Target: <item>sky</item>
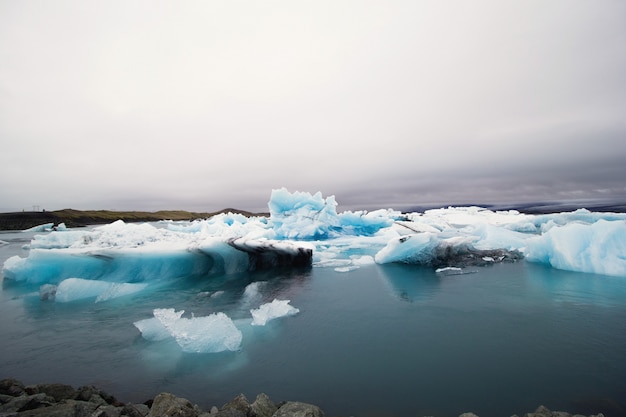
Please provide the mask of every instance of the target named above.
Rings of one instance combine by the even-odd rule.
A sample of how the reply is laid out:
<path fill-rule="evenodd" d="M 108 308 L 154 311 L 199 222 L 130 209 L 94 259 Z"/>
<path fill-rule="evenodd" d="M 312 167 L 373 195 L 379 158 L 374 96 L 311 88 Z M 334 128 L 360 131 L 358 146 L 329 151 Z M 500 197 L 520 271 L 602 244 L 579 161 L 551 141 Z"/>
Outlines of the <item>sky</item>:
<path fill-rule="evenodd" d="M 175 209 L 210 211 L 228 207 L 265 212 L 272 188 L 335 195 L 340 209 L 404 208 L 428 204 L 450 205 L 605 198 L 626 200 L 626 2 L 621 0 L 329 1 L 262 0 L 192 1 L 0 0 L 0 211 L 74 209 L 146 210 Z"/>

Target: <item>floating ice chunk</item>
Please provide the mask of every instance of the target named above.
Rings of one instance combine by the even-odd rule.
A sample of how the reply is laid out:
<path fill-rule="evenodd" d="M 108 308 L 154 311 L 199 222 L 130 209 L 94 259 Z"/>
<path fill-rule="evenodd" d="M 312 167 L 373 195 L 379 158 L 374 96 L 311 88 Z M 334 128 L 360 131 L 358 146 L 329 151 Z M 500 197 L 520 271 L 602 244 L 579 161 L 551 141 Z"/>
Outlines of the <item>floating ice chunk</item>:
<path fill-rule="evenodd" d="M 82 243 L 90 239 L 93 234 L 91 231 L 77 230 L 79 231 L 71 230 L 73 231 L 68 230 L 63 232 L 59 231 L 54 232 L 44 235 L 35 235 L 31 242 L 30 247 L 34 249 L 53 249 L 68 248 L 73 246 L 77 246 L 77 242 Z"/>
<path fill-rule="evenodd" d="M 44 223 L 46 224 L 39 225 L 23 230 L 23 232 L 43 232 L 52 230 L 54 223 Z"/>
<path fill-rule="evenodd" d="M 269 321 L 278 318 L 298 314 L 300 310 L 290 305 L 289 306 L 290 300 L 282 300 L 274 299 L 271 303 L 267 303 L 262 305 L 257 309 L 250 310 L 251 314 L 253 318 L 252 325 L 259 326 L 264 326 Z"/>
<path fill-rule="evenodd" d="M 396 262 L 424 264 L 429 264 L 434 255 L 434 251 L 440 240 L 436 234 L 427 232 L 403 236 L 392 240 L 382 249 L 375 255 L 375 261 L 382 264 Z"/>
<path fill-rule="evenodd" d="M 160 320 L 153 316 L 152 318 L 140 320 L 133 323 L 134 326 L 140 331 L 143 338 L 149 341 L 160 341 L 165 340 L 172 337 L 172 336 L 166 327 L 162 324 Z M 179 316 L 182 316 L 183 311 L 181 311 Z"/>
<path fill-rule="evenodd" d="M 173 309 L 155 309 L 153 313 L 156 319 L 160 322 L 181 348 L 184 352 L 209 353 L 220 352 L 225 350 L 234 351 L 239 350 L 242 340 L 242 333 L 228 316 L 221 312 L 202 317 L 182 318 L 183 311 L 177 312 Z M 154 328 L 152 323 L 144 322 L 140 324 L 144 329 L 148 329 L 152 336 L 159 334 L 159 330 Z"/>
<path fill-rule="evenodd" d="M 97 302 L 105 301 L 116 298 L 136 293 L 146 288 L 147 284 L 143 283 L 118 283 L 83 279 L 79 278 L 69 278 L 64 280 L 57 286 L 56 291 L 55 300 L 59 302 L 67 302 L 91 298 L 95 298 Z"/>
<path fill-rule="evenodd" d="M 290 193 L 284 188 L 272 190 L 271 197 L 268 204 L 273 228 L 278 238 L 285 239 L 327 239 L 333 230 L 339 229 L 340 223 L 336 210 L 337 203 L 332 195 L 324 199 L 319 191 L 314 195 L 303 192 Z"/>
<path fill-rule="evenodd" d="M 626 276 L 626 221 L 615 221 L 599 220 L 593 224 L 571 223 L 562 226 L 550 228 L 546 233 L 528 240 L 526 251 L 526 260 L 534 262 L 545 263 L 559 269 L 618 276 Z"/>
<path fill-rule="evenodd" d="M 434 272 L 438 273 L 447 272 L 449 271 L 454 272 L 461 272 L 462 270 L 462 268 L 456 267 L 444 267 L 443 268 L 439 268 Z"/>
<path fill-rule="evenodd" d="M 336 212 L 337 204 L 333 195 L 324 199 L 319 191 L 314 196 L 309 193 L 297 192 L 291 193 L 284 188 L 273 190 L 269 204 L 271 224 L 277 238 L 284 239 L 315 240 L 326 239 L 343 235 L 371 235 L 384 228 L 391 226 L 394 220 L 401 217 L 401 213 L 390 209 L 382 209 L 370 212 L 363 211 L 353 212 L 347 211 L 340 214 Z"/>
<path fill-rule="evenodd" d="M 496 259 L 500 261 L 513 261 L 524 258 L 518 250 L 512 249 L 482 249 L 476 247 L 477 237 L 470 234 L 459 234 L 453 235 L 441 233 L 437 234 L 431 233 L 420 233 L 397 238 L 389 242 L 387 246 L 378 252 L 375 257 L 376 263 L 383 263 L 398 262 L 431 266 L 436 267 L 453 264 L 466 266 L 471 265 L 484 265 L 492 262 Z M 493 260 L 485 260 L 486 257 Z"/>
<path fill-rule="evenodd" d="M 359 266 L 353 265 L 349 265 L 351 266 L 340 267 L 334 268 L 335 271 L 340 273 L 351 272 L 351 271 L 359 269 Z"/>

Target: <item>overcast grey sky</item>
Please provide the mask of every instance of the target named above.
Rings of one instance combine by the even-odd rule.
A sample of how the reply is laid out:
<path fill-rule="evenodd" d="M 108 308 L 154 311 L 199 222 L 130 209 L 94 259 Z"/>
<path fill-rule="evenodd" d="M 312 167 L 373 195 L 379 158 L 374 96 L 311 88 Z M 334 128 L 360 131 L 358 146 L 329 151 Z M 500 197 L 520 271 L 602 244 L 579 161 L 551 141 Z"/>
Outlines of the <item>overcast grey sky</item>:
<path fill-rule="evenodd" d="M 40 208 L 216 210 L 227 206 L 253 210 L 265 210 L 272 187 L 335 195 L 341 208 L 404 207 L 430 203 L 453 204 L 508 201 L 607 197 L 626 198 L 626 2 L 620 0 L 416 1 L 166 1 L 0 0 L 0 211 Z"/>

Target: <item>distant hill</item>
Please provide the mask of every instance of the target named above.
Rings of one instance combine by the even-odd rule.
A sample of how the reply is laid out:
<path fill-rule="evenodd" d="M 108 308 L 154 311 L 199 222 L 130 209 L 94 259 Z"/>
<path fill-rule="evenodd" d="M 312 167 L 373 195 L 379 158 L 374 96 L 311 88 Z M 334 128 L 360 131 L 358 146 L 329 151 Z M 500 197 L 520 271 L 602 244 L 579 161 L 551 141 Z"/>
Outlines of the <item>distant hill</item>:
<path fill-rule="evenodd" d="M 208 213 L 191 212 L 176 210 L 165 210 L 153 212 L 133 211 L 127 211 L 91 210 L 85 211 L 70 209 L 66 209 L 54 211 L 0 213 L 0 230 L 22 230 L 48 223 L 58 224 L 63 222 L 68 227 L 78 227 L 99 224 L 107 224 L 119 220 L 126 222 L 150 222 L 162 220 L 192 220 L 208 218 L 217 214 L 230 212 L 242 214 L 246 216 L 267 216 L 267 213 L 253 213 L 231 208 L 227 208 L 216 212 Z"/>

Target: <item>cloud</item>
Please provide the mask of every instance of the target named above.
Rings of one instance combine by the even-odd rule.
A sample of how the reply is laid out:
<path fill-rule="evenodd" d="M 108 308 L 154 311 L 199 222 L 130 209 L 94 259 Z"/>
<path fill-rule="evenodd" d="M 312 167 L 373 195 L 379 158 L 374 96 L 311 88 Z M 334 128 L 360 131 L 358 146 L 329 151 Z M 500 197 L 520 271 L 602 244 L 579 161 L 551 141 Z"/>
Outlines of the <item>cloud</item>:
<path fill-rule="evenodd" d="M 606 0 L 503 3 L 498 1 L 458 2 L 318 2 L 312 3 L 235 1 L 224 3 L 190 1 L 180 5 L 139 1 L 95 3 L 68 0 L 51 3 L 12 2 L 0 4 L 0 200 L 4 210 L 37 204 L 51 208 L 70 207 L 141 209 L 220 207 L 264 208 L 271 189 L 279 187 L 337 195 L 340 204 L 370 206 L 376 203 L 411 204 L 416 201 L 482 201 L 512 198 L 544 198 L 581 192 L 594 197 L 594 190 L 619 190 L 618 179 L 625 177 L 619 161 L 626 157 L 624 110 L 626 106 L 626 57 L 621 51 L 626 41 L 626 5 Z"/>

